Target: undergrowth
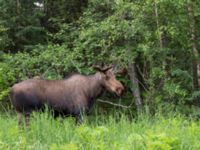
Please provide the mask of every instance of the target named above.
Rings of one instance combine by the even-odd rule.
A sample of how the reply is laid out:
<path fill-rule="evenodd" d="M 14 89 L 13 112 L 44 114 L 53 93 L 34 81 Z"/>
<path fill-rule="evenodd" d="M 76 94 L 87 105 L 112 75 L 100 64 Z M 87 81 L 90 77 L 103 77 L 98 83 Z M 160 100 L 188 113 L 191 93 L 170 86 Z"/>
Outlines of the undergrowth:
<path fill-rule="evenodd" d="M 153 117 L 146 115 L 141 115 L 137 118 L 129 119 L 124 114 L 120 114 L 106 116 L 100 115 L 86 117 L 84 123 L 80 125 L 75 124 L 74 118 L 70 117 L 63 119 L 59 118 L 55 119 L 47 113 L 34 113 L 31 118 L 29 127 L 25 127 L 19 128 L 17 124 L 17 118 L 12 115 L 1 115 L 0 120 L 0 149 L 4 150 L 8 149 L 17 150 L 29 149 L 34 150 L 65 150 L 67 149 L 72 150 L 81 149 L 88 150 L 92 149 L 93 150 L 97 149 L 102 150 L 130 150 L 159 150 L 196 149 L 200 149 L 200 123 L 199 121 L 184 117 L 180 115 L 175 115 L 168 117 L 164 117 L 161 115 L 156 115 Z"/>

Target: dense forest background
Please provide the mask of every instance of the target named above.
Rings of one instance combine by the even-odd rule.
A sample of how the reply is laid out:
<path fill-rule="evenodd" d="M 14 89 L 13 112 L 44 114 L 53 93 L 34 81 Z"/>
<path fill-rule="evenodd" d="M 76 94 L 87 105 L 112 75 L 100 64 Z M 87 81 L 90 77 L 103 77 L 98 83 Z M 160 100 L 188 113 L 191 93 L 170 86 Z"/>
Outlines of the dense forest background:
<path fill-rule="evenodd" d="M 23 80 L 37 76 L 41 76 L 46 79 L 57 79 L 64 78 L 68 73 L 75 72 L 86 74 L 90 74 L 96 72 L 92 69 L 93 64 L 115 64 L 119 70 L 123 70 L 116 76 L 123 83 L 126 88 L 126 92 L 120 101 L 113 101 L 126 106 L 132 104 L 129 109 L 133 112 L 137 110 L 143 110 L 149 113 L 153 114 L 158 111 L 165 113 L 171 111 L 175 111 L 196 116 L 200 115 L 200 90 L 200 59 L 199 55 L 200 37 L 200 1 L 184 0 L 62 0 L 58 1 L 52 0 L 0 0 L 0 100 L 2 104 L 9 100 L 8 95 L 9 88 L 14 84 Z M 108 95 L 104 95 L 105 100 L 113 99 Z"/>

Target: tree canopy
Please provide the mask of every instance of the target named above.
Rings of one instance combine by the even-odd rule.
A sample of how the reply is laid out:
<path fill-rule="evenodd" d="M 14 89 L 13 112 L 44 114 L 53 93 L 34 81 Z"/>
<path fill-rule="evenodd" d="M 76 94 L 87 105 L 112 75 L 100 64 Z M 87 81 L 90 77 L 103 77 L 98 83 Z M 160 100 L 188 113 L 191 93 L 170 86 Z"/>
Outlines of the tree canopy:
<path fill-rule="evenodd" d="M 186 113 L 193 113 L 198 114 L 200 91 L 200 63 L 199 59 L 200 33 L 198 26 L 200 22 L 200 2 L 189 0 L 114 0 L 62 0 L 58 1 L 50 0 L 0 0 L 0 88 L 0 100 L 6 101 L 9 87 L 15 83 L 25 79 L 40 75 L 47 79 L 63 78 L 69 73 L 74 71 L 86 74 L 93 73 L 92 65 L 104 63 L 107 64 L 116 64 L 118 68 L 124 68 L 124 73 L 117 76 L 124 84 L 126 88 L 125 96 L 122 99 L 124 104 L 129 104 L 134 101 L 133 111 L 141 106 L 147 111 L 154 113 L 158 110 L 166 112 L 170 110 L 174 110 Z"/>

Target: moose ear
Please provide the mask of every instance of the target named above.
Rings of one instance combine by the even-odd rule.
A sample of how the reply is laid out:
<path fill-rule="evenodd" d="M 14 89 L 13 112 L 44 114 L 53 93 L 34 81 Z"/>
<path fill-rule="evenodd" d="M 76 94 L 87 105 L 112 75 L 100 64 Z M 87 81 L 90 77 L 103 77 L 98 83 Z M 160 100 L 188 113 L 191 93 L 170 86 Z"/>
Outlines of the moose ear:
<path fill-rule="evenodd" d="M 126 75 L 127 73 L 128 72 L 126 67 L 125 67 L 121 69 L 116 72 L 116 74 L 122 75 Z"/>

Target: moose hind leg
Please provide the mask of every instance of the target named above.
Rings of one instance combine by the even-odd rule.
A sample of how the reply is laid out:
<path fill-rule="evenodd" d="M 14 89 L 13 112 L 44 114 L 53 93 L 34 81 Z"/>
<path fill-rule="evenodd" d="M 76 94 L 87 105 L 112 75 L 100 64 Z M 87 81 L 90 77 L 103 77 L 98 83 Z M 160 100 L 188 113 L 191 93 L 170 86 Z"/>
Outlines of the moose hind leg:
<path fill-rule="evenodd" d="M 25 112 L 25 120 L 26 126 L 29 126 L 30 122 L 30 118 L 31 112 L 27 112 L 26 114 Z"/>
<path fill-rule="evenodd" d="M 18 126 L 21 127 L 22 127 L 22 126 L 24 122 L 24 115 L 25 117 L 25 123 L 28 127 L 29 126 L 30 118 L 30 114 L 32 113 L 29 113 L 25 112 L 27 113 L 17 112 Z"/>
<path fill-rule="evenodd" d="M 23 120 L 23 113 L 21 112 L 17 112 L 18 125 L 21 126 L 22 126 Z"/>
<path fill-rule="evenodd" d="M 76 120 L 76 124 L 79 125 L 83 122 L 83 115 L 81 114 L 79 114 L 75 116 Z"/>

